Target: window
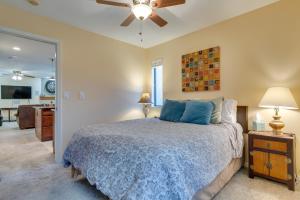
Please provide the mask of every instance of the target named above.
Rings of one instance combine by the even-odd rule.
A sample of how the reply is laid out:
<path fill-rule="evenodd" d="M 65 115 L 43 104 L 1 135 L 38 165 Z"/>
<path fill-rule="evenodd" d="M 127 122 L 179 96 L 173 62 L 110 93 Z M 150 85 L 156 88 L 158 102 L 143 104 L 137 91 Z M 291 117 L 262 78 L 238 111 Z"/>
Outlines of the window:
<path fill-rule="evenodd" d="M 161 61 L 157 62 L 154 62 L 152 66 L 152 100 L 153 106 L 162 106 L 163 104 L 163 67 Z"/>

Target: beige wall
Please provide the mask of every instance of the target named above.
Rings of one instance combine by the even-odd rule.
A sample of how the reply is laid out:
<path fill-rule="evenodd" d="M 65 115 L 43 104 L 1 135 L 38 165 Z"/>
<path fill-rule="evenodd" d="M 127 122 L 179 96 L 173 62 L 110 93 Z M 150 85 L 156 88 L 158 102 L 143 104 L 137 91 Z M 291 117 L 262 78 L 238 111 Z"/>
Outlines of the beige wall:
<path fill-rule="evenodd" d="M 140 107 L 137 103 L 139 96 L 143 89 L 145 73 L 145 52 L 143 49 L 101 36 L 43 17 L 37 16 L 9 6 L 1 3 L 0 6 L 0 26 L 43 36 L 55 39 L 60 42 L 61 54 L 60 68 L 62 76 L 62 91 L 71 91 L 71 96 L 70 100 L 62 100 L 62 120 L 63 148 L 56 150 L 60 157 L 70 138 L 75 130 L 88 124 L 106 121 L 111 121 L 143 117 Z M 84 91 L 87 99 L 83 101 L 79 100 L 79 91 Z"/>
<path fill-rule="evenodd" d="M 237 99 L 241 105 L 246 105 L 250 106 L 250 123 L 256 112 L 260 112 L 266 121 L 271 120 L 272 110 L 262 110 L 257 108 L 259 101 L 268 87 L 275 86 L 285 86 L 290 87 L 300 107 L 300 14 L 299 10 L 300 6 L 300 0 L 281 0 L 280 2 L 236 18 L 215 25 L 205 29 L 185 36 L 161 45 L 151 48 L 147 50 L 149 73 L 150 75 L 150 62 L 158 58 L 163 58 L 164 62 L 164 94 L 165 98 L 183 99 L 194 98 L 207 98 L 219 96 Z M 207 92 L 181 93 L 181 56 L 185 54 L 215 46 L 221 46 L 221 91 L 215 92 Z M 286 126 L 285 130 L 293 132 L 297 134 L 297 157 L 300 157 L 300 111 L 283 111 L 282 113 Z M 297 166 L 300 171 L 300 159 L 297 159 Z M 149 83 L 150 77 L 147 78 Z"/>

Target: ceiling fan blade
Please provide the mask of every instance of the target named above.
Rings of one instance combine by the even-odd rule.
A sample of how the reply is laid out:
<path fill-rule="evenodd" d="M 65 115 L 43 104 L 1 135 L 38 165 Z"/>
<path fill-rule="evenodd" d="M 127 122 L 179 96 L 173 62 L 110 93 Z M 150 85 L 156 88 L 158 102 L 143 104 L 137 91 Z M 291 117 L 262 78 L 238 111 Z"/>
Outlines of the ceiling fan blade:
<path fill-rule="evenodd" d="M 122 23 L 121 26 L 128 26 L 132 23 L 135 18 L 134 14 L 131 13 Z"/>
<path fill-rule="evenodd" d="M 130 7 L 130 5 L 126 3 L 115 2 L 113 1 L 100 0 L 96 0 L 97 3 L 100 4 L 110 5 L 114 6 L 125 7 Z"/>
<path fill-rule="evenodd" d="M 168 24 L 168 22 L 166 21 L 158 15 L 156 14 L 158 13 L 153 12 L 152 13 L 149 18 L 156 24 L 161 27 L 162 27 Z"/>
<path fill-rule="evenodd" d="M 13 76 L 10 74 L 1 74 L 0 72 L 0 77 L 4 77 Z"/>
<path fill-rule="evenodd" d="M 183 4 L 187 3 L 186 2 L 186 0 L 156 0 L 155 4 L 154 2 L 154 7 L 160 8 L 173 6 Z"/>
<path fill-rule="evenodd" d="M 31 75 L 23 74 L 24 77 L 32 78 L 36 78 L 36 77 Z"/>

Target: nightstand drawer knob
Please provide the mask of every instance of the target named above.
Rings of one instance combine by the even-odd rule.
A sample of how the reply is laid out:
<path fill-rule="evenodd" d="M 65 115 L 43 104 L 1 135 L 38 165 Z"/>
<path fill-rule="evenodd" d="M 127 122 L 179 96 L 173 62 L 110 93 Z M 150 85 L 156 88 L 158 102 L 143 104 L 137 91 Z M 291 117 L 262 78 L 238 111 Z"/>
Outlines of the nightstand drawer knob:
<path fill-rule="evenodd" d="M 292 177 L 289 173 L 287 177 L 288 180 L 292 180 Z"/>
<path fill-rule="evenodd" d="M 287 158 L 286 162 L 288 163 L 286 164 L 291 164 L 292 162 L 293 161 L 289 158 Z"/>
<path fill-rule="evenodd" d="M 269 162 L 268 161 L 265 165 L 268 169 L 272 169 L 272 164 Z"/>
<path fill-rule="evenodd" d="M 253 156 L 254 154 L 253 150 L 252 152 L 251 150 L 250 155 Z"/>

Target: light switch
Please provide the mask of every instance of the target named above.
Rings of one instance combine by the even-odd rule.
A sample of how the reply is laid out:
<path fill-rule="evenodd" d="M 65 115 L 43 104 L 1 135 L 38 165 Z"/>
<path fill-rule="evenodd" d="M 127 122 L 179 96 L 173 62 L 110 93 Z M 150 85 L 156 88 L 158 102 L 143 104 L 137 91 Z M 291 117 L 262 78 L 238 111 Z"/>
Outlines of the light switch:
<path fill-rule="evenodd" d="M 63 95 L 65 100 L 69 100 L 71 96 L 70 92 L 68 91 L 64 91 Z"/>
<path fill-rule="evenodd" d="M 80 100 L 85 100 L 86 98 L 85 92 L 81 91 L 80 90 L 79 95 Z"/>

